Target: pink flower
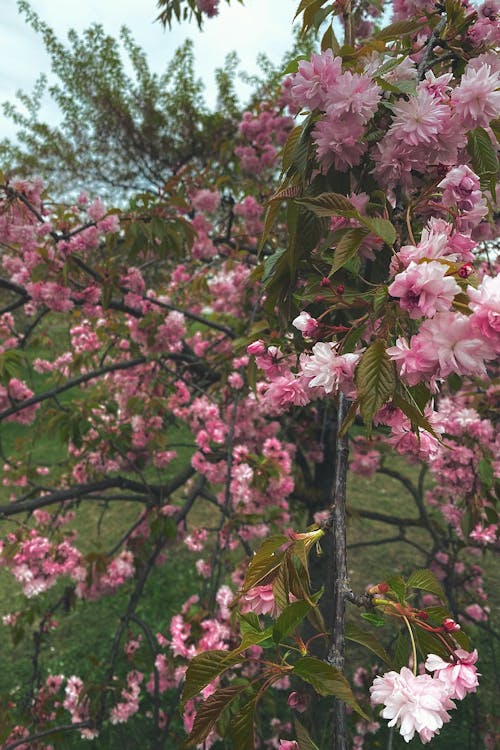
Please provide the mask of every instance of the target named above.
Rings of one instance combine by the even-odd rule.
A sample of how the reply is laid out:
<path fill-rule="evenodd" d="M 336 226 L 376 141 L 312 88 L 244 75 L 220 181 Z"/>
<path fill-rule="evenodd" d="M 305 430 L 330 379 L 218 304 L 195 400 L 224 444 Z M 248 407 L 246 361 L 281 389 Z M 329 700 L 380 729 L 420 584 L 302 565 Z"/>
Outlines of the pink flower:
<path fill-rule="evenodd" d="M 429 674 L 414 675 L 410 669 L 403 667 L 400 673 L 392 671 L 376 678 L 370 689 L 372 705 L 383 703 L 385 707 L 382 712 L 383 718 L 390 719 L 389 727 L 398 726 L 405 741 L 409 742 L 417 731 L 423 744 L 429 742 L 432 738 L 450 718 L 448 710 L 455 707 L 444 686 L 439 680 L 434 680 Z"/>
<path fill-rule="evenodd" d="M 313 347 L 313 354 L 302 362 L 302 372 L 306 378 L 310 378 L 309 387 L 323 387 L 327 394 L 339 388 L 352 388 L 352 382 L 356 365 L 360 357 L 360 353 L 354 353 L 342 355 L 336 355 L 336 343 L 318 342 Z"/>
<path fill-rule="evenodd" d="M 413 146 L 436 141 L 445 124 L 450 117 L 450 107 L 440 103 L 427 89 L 423 88 L 418 91 L 416 96 L 410 97 L 408 101 L 403 101 L 393 106 L 395 116 L 389 132 L 394 138 L 407 144 Z"/>
<path fill-rule="evenodd" d="M 251 611 L 257 614 L 268 614 L 272 617 L 276 617 L 279 613 L 279 609 L 274 597 L 272 585 L 257 586 L 252 588 L 244 594 L 241 600 L 241 612 L 247 612 Z"/>
<path fill-rule="evenodd" d="M 496 524 L 492 524 L 484 528 L 481 524 L 477 524 L 473 531 L 469 535 L 469 537 L 479 544 L 483 545 L 492 544 L 496 543 L 497 533 L 497 528 Z"/>
<path fill-rule="evenodd" d="M 393 283 L 389 286 L 388 291 L 392 296 L 400 298 L 400 304 L 401 308 L 408 311 L 410 318 L 415 319 L 424 316 L 430 318 L 438 312 L 444 312 L 449 310 L 455 296 L 460 292 L 460 288 L 453 277 L 446 275 L 448 267 L 437 261 L 418 264 L 412 261 L 404 272 L 397 275 Z"/>
<path fill-rule="evenodd" d="M 465 129 L 469 130 L 478 126 L 488 127 L 491 120 L 498 117 L 500 113 L 500 76 L 498 72 L 493 71 L 489 64 L 484 63 L 475 70 L 469 63 L 459 85 L 452 93 L 452 101 Z"/>
<path fill-rule="evenodd" d="M 303 311 L 292 321 L 292 325 L 300 331 L 301 331 L 304 337 L 313 337 L 318 328 L 318 324 L 317 320 L 312 317 L 307 311 Z"/>
<path fill-rule="evenodd" d="M 290 89 L 290 94 L 294 104 L 300 108 L 306 107 L 310 109 L 318 108 L 322 109 L 329 89 L 337 77 L 341 74 L 342 60 L 338 57 L 334 58 L 331 50 L 327 50 L 319 54 L 312 54 L 310 62 L 303 60 L 299 62 L 298 72 L 292 76 L 292 83 Z"/>
<path fill-rule="evenodd" d="M 446 662 L 438 656 L 433 654 L 429 654 L 425 663 L 425 668 L 429 671 L 434 673 L 434 679 L 442 682 L 451 699 L 463 699 L 467 693 L 476 692 L 476 688 L 478 684 L 478 676 L 476 667 L 474 666 L 478 657 L 477 650 L 469 653 L 462 649 L 457 649 L 454 653 L 450 662 Z"/>
<path fill-rule="evenodd" d="M 484 276 L 478 289 L 469 286 L 467 291 L 470 301 L 470 306 L 473 311 L 470 321 L 472 328 L 476 331 L 495 348 L 495 351 L 500 352 L 500 274 L 495 277 Z"/>

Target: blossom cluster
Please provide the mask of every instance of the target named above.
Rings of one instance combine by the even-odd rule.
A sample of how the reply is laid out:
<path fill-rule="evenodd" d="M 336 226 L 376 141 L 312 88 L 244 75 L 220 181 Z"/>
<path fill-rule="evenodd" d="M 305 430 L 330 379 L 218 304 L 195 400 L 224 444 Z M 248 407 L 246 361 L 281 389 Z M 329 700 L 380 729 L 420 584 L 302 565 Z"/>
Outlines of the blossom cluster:
<path fill-rule="evenodd" d="M 428 654 L 424 668 L 433 673 L 414 674 L 408 667 L 403 667 L 400 672 L 391 671 L 381 676 L 376 677 L 370 689 L 372 704 L 385 704 L 381 716 L 389 720 L 389 727 L 398 726 L 401 734 L 408 743 L 417 732 L 423 744 L 427 744 L 450 719 L 449 710 L 456 708 L 454 701 L 463 699 L 467 693 L 474 693 L 478 684 L 478 678 L 475 664 L 477 660 L 477 652 L 468 653 L 462 649 L 456 649 L 448 662 L 433 654 Z"/>

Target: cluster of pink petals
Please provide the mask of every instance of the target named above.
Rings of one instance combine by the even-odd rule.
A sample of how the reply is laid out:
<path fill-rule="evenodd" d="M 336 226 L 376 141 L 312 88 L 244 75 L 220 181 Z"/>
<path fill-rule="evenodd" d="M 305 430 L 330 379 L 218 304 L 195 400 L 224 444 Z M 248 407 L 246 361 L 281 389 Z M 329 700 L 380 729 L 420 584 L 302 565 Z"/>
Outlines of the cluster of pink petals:
<path fill-rule="evenodd" d="M 401 308 L 407 311 L 411 319 L 417 319 L 421 317 L 431 318 L 438 312 L 444 312 L 449 310 L 456 295 L 460 293 L 460 287 L 452 276 L 448 276 L 448 266 L 436 261 L 425 262 L 418 264 L 412 261 L 402 273 L 396 275 L 395 279 L 388 289 L 389 293 L 394 297 L 398 297 Z"/>
<path fill-rule="evenodd" d="M 403 667 L 400 672 L 391 671 L 381 676 L 376 677 L 370 689 L 372 704 L 385 704 L 381 714 L 382 718 L 389 719 L 389 727 L 397 726 L 405 741 L 409 742 L 417 732 L 423 744 L 428 743 L 450 719 L 449 710 L 455 707 L 443 683 L 427 674 L 414 675 L 410 669 Z"/>
<path fill-rule="evenodd" d="M 313 388 L 322 388 L 327 395 L 340 390 L 348 395 L 354 388 L 354 372 L 362 352 L 355 352 L 342 355 L 337 354 L 337 344 L 333 342 L 318 342 L 313 346 L 312 355 L 301 355 L 301 371 L 304 377 L 308 379 L 308 387 Z"/>
<path fill-rule="evenodd" d="M 253 612 L 258 615 L 261 614 L 267 614 L 274 618 L 278 616 L 280 611 L 278 605 L 275 600 L 272 585 L 266 585 L 256 586 L 247 591 L 242 597 L 240 607 L 242 612 Z"/>
<path fill-rule="evenodd" d="M 430 672 L 434 672 L 434 678 L 440 681 L 451 699 L 457 699 L 461 700 L 469 693 L 475 693 L 478 682 L 478 674 L 475 666 L 478 656 L 477 649 L 470 653 L 462 649 L 458 649 L 453 653 L 451 661 L 446 662 L 439 656 L 432 654 L 428 655 L 425 664 L 425 668 Z"/>
<path fill-rule="evenodd" d="M 365 126 L 375 113 L 381 96 L 380 88 L 372 80 L 370 76 L 349 71 L 342 71 L 342 59 L 334 56 L 332 50 L 327 50 L 317 54 L 313 54 L 310 61 L 301 61 L 297 73 L 290 77 L 285 84 L 293 105 L 298 109 L 318 109 L 324 112 L 324 116 L 318 121 L 313 131 L 313 139 L 316 144 L 318 159 L 323 167 L 327 168 L 334 164 L 336 169 L 344 171 L 348 168 L 358 164 L 366 148 L 362 141 Z"/>
<path fill-rule="evenodd" d="M 490 343 L 496 352 L 500 353 L 500 274 L 494 277 L 488 276 L 484 276 L 478 288 L 468 287 L 467 291 L 473 313 L 470 318 L 470 322 L 472 329 L 478 332 L 484 340 Z"/>
<path fill-rule="evenodd" d="M 494 70 L 491 65 L 485 62 L 479 64 L 475 61 L 468 65 L 461 79 L 460 83 L 454 90 L 452 94 L 452 101 L 460 119 L 463 128 L 469 130 L 479 126 L 488 127 L 491 120 L 497 117 L 500 110 L 500 73 Z"/>
<path fill-rule="evenodd" d="M 453 373 L 460 375 L 486 376 L 485 362 L 494 358 L 495 353 L 489 342 L 479 335 L 468 316 L 459 313 L 441 312 L 423 322 L 417 334 L 412 337 L 409 344 L 402 338 L 398 338 L 395 346 L 387 349 L 388 355 L 396 361 L 400 375 L 408 384 L 413 385 L 423 381 L 432 381 L 436 378 L 444 378 Z"/>

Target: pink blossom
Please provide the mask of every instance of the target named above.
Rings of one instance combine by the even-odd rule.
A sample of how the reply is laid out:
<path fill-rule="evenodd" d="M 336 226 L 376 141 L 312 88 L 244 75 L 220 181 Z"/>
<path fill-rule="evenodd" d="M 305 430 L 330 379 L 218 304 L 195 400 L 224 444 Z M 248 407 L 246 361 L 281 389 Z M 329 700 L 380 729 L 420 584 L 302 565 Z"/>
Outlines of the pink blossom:
<path fill-rule="evenodd" d="M 482 63 L 478 69 L 469 64 L 459 84 L 452 93 L 452 101 L 458 114 L 462 121 L 462 126 L 467 130 L 480 126 L 488 127 L 491 120 L 498 117 L 500 113 L 500 76 L 488 63 Z"/>
<path fill-rule="evenodd" d="M 423 316 L 428 318 L 432 317 L 438 312 L 448 311 L 454 298 L 460 291 L 460 287 L 452 276 L 446 276 L 448 267 L 437 261 L 417 264 L 412 261 L 404 272 L 397 275 L 394 281 L 388 288 L 389 293 L 394 297 L 399 297 L 401 308 L 408 311 L 410 318 L 417 319 Z"/>
<path fill-rule="evenodd" d="M 409 742 L 417 731 L 423 744 L 428 743 L 432 738 L 450 718 L 448 711 L 456 706 L 450 699 L 444 685 L 427 674 L 414 675 L 410 669 L 403 667 L 400 673 L 393 671 L 376 677 L 370 689 L 372 705 L 383 703 L 385 707 L 381 714 L 383 718 L 389 719 L 389 727 L 398 726 L 405 741 Z"/>
<path fill-rule="evenodd" d="M 244 612 L 252 611 L 256 614 L 268 614 L 272 617 L 276 617 L 279 613 L 279 608 L 274 598 L 272 585 L 268 585 L 256 586 L 248 590 L 241 598 L 241 611 Z"/>
<path fill-rule="evenodd" d="M 341 73 L 342 65 L 342 59 L 338 57 L 333 58 L 333 50 L 329 49 L 319 54 L 312 54 L 310 62 L 302 59 L 299 63 L 298 72 L 292 76 L 292 83 L 290 89 L 290 93 L 293 103 L 299 108 L 305 107 L 312 110 L 316 108 L 323 109 L 329 89 Z"/>
<path fill-rule="evenodd" d="M 307 311 L 303 311 L 292 321 L 292 325 L 300 331 L 301 331 L 304 337 L 313 337 L 318 328 L 318 324 L 317 320 L 312 317 Z"/>
<path fill-rule="evenodd" d="M 429 654 L 425 663 L 425 668 L 429 671 L 434 673 L 434 678 L 442 682 L 451 699 L 463 699 L 467 693 L 476 692 L 476 688 L 478 684 L 478 674 L 475 666 L 478 656 L 476 649 L 471 654 L 462 649 L 454 650 L 451 661 L 446 662 L 440 657 L 433 654 Z"/>
<path fill-rule="evenodd" d="M 192 197 L 191 202 L 195 209 L 199 211 L 205 211 L 209 213 L 214 213 L 220 204 L 220 195 L 218 191 L 212 191 L 207 189 L 203 189 L 196 192 Z"/>
<path fill-rule="evenodd" d="M 302 372 L 306 378 L 310 378 L 308 387 L 322 387 L 327 395 L 336 389 L 348 390 L 353 387 L 354 370 L 361 356 L 360 352 L 341 355 L 336 354 L 337 344 L 330 342 L 317 342 L 313 348 L 313 354 L 308 357 L 304 357 L 301 363 Z"/>
<path fill-rule="evenodd" d="M 398 140 L 413 146 L 436 141 L 450 115 L 449 107 L 441 103 L 430 93 L 424 88 L 418 89 L 417 96 L 411 96 L 408 101 L 402 101 L 392 107 L 395 117 L 389 131 L 389 135 Z"/>
<path fill-rule="evenodd" d="M 470 300 L 470 306 L 473 311 L 470 321 L 472 328 L 494 347 L 496 352 L 500 352 L 500 274 L 494 277 L 484 276 L 479 287 L 476 289 L 470 286 L 466 289 Z"/>
<path fill-rule="evenodd" d="M 474 541 L 479 544 L 485 546 L 489 544 L 495 544 L 497 537 L 497 524 L 491 524 L 485 527 L 484 528 L 481 524 L 477 524 L 472 532 L 470 532 L 469 537 Z"/>

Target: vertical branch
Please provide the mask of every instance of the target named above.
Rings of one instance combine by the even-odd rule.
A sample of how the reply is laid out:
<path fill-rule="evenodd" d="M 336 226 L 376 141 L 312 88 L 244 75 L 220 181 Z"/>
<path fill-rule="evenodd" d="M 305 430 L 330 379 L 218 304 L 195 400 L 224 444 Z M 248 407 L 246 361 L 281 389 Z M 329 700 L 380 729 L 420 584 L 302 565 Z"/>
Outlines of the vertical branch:
<path fill-rule="evenodd" d="M 343 13 L 342 15 L 344 27 L 344 44 L 347 46 L 353 46 L 352 11 L 352 0 L 345 0 Z"/>
<path fill-rule="evenodd" d="M 348 438 L 347 433 L 341 436 L 340 431 L 349 406 L 348 401 L 344 395 L 339 393 L 335 478 L 330 515 L 332 526 L 334 574 L 333 587 L 333 607 L 332 634 L 327 660 L 333 666 L 342 671 L 344 666 L 345 631 L 345 592 L 349 589 L 347 577 L 346 542 L 346 488 L 348 457 Z M 333 750 L 347 750 L 346 704 L 342 701 L 335 698 L 334 705 L 334 717 Z"/>

